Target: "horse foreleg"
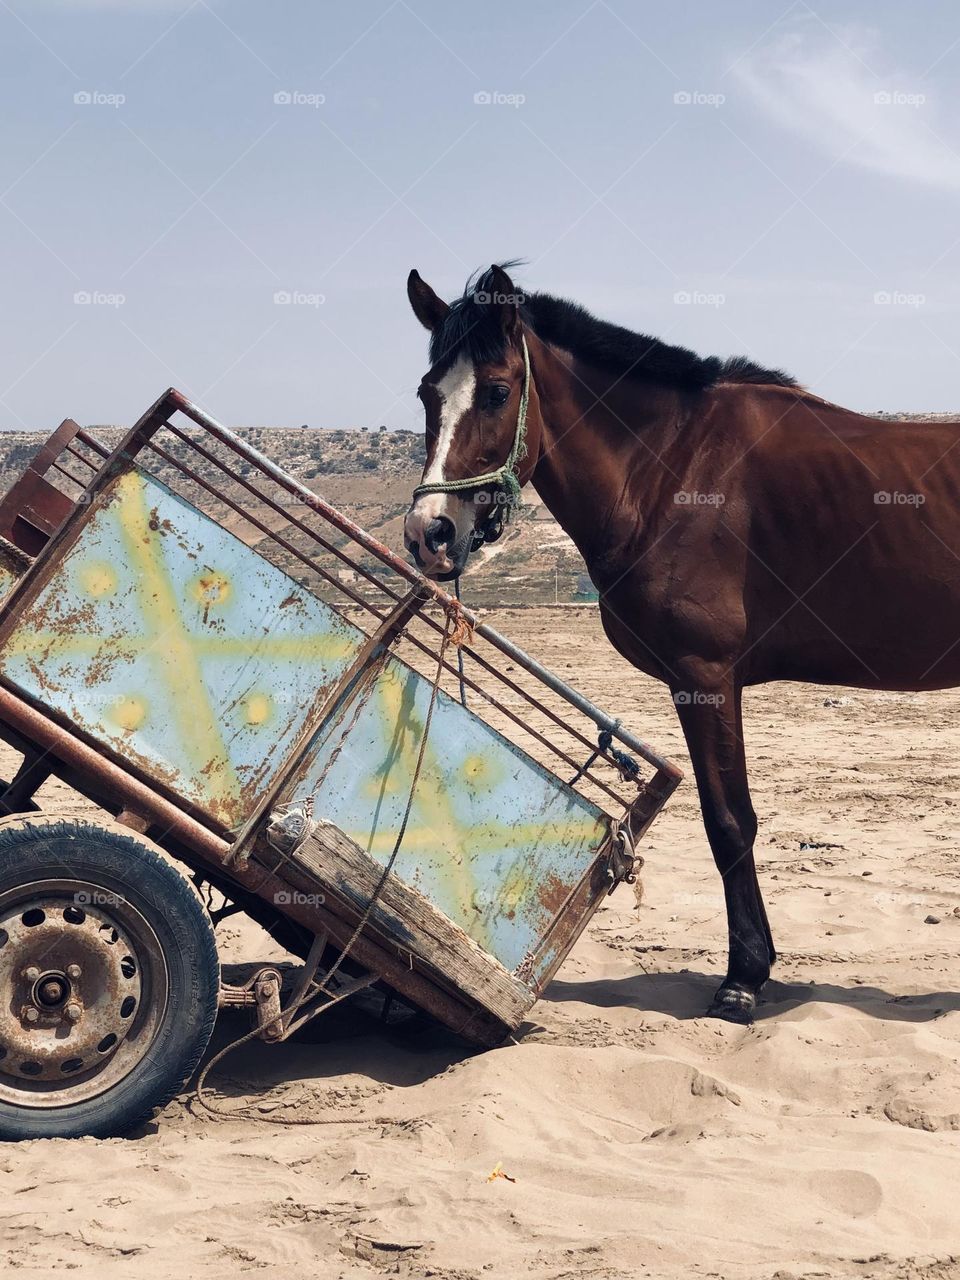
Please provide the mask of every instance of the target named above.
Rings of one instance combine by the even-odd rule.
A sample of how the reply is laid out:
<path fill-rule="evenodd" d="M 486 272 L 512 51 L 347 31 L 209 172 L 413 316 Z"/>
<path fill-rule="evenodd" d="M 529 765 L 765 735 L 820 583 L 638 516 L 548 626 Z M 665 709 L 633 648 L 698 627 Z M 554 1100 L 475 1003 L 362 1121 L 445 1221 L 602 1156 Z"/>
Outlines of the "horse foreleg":
<path fill-rule="evenodd" d="M 753 849 L 757 825 L 749 791 L 742 731 L 740 691 L 730 677 L 680 681 L 671 688 L 694 768 L 706 833 L 724 885 L 729 934 L 729 961 L 727 974 L 707 1013 L 733 1021 L 748 1023 L 776 956 L 756 873 Z"/>

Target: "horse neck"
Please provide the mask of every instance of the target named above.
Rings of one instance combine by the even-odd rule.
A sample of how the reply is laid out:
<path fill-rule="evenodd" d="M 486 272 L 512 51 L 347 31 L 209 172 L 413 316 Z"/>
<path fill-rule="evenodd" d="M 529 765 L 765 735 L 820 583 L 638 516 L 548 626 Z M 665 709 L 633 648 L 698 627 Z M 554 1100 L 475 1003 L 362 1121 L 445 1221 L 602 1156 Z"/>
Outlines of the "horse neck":
<path fill-rule="evenodd" d="M 528 335 L 533 380 L 541 426 L 541 437 L 532 482 L 545 504 L 588 562 L 603 555 L 620 535 L 620 525 L 626 520 L 634 534 L 645 507 L 656 502 L 669 472 L 656 461 L 671 448 L 684 410 L 679 392 L 590 367 Z M 637 483 L 639 474 L 644 492 L 639 501 L 627 490 Z"/>

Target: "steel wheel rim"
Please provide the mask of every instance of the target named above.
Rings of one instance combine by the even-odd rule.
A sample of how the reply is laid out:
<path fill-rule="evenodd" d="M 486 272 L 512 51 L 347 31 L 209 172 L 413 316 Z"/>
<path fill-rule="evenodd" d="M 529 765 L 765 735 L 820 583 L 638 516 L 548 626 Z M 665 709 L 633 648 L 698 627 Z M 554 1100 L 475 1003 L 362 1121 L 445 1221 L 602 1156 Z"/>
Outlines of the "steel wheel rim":
<path fill-rule="evenodd" d="M 51 1109 L 91 1101 L 117 1086 L 150 1054 L 166 1012 L 169 988 L 166 961 L 155 931 L 141 911 L 126 896 L 102 885 L 80 880 L 41 880 L 0 893 L 0 962 L 5 972 L 0 1009 L 0 1102 L 28 1108 Z"/>

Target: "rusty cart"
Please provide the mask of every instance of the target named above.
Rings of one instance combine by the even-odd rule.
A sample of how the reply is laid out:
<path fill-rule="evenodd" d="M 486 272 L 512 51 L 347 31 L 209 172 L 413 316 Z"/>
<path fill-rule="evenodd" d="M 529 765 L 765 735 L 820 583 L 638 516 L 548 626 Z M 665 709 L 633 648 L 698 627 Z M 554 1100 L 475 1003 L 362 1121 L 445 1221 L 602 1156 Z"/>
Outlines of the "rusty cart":
<path fill-rule="evenodd" d="M 173 1097 L 199 1065 L 221 1005 L 250 1005 L 253 1033 L 280 1042 L 323 1009 L 365 987 L 391 1005 L 422 1009 L 477 1046 L 493 1046 L 518 1027 L 605 895 L 637 872 L 639 842 L 681 777 L 676 768 L 255 448 L 170 389 L 114 447 L 68 420 L 56 431 L 0 505 L 0 735 L 23 759 L 0 795 L 0 1137 L 120 1134 Z M 291 973 L 263 967 L 243 986 L 222 983 L 214 930 L 225 914 L 245 910 L 305 964 Z M 96 805 L 44 804 L 42 787 L 52 775 Z"/>

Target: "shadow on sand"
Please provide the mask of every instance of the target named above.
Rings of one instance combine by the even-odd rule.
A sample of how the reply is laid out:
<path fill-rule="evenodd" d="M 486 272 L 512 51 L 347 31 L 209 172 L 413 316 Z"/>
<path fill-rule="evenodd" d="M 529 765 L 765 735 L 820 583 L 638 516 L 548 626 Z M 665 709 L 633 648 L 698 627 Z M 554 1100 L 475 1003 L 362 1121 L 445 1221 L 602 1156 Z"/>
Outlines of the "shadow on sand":
<path fill-rule="evenodd" d="M 634 1008 L 640 1013 L 655 1012 L 670 1015 L 681 1020 L 703 1017 L 720 982 L 717 975 L 684 970 L 679 973 L 639 973 L 624 978 L 577 982 L 554 980 L 543 995 L 544 1002 L 576 1001 L 601 1008 L 621 1007 Z M 943 1014 L 960 1009 L 960 992 L 933 992 L 912 996 L 899 996 L 874 986 L 854 984 L 843 986 L 827 982 L 788 983 L 771 980 L 767 984 L 755 1016 L 757 1022 L 768 1020 L 815 1002 L 846 1006 L 877 1018 L 913 1022 L 931 1021 Z"/>
<path fill-rule="evenodd" d="M 382 1002 L 374 993 L 362 994 L 330 1008 L 284 1043 L 273 1045 L 255 1038 L 237 1047 L 211 1073 L 207 1082 L 226 1097 L 256 1094 L 301 1081 L 322 1086 L 327 1079 L 356 1076 L 362 1081 L 401 1088 L 422 1083 L 479 1051 L 427 1016 L 407 1009 L 395 1012 L 387 1023 L 381 1018 Z M 203 1060 L 205 1064 L 252 1028 L 248 1014 L 240 1009 L 222 1010 Z"/>

